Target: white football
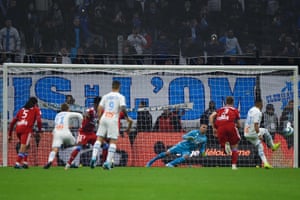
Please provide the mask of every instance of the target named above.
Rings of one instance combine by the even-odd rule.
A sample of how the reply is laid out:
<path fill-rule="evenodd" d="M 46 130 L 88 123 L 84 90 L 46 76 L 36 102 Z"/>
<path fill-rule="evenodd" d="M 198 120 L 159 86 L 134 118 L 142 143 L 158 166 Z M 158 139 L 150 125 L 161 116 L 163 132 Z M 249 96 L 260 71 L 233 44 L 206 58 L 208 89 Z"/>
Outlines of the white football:
<path fill-rule="evenodd" d="M 294 131 L 293 127 L 292 127 L 290 122 L 288 122 L 286 127 L 285 127 L 283 131 L 285 136 L 289 136 L 293 134 L 294 132 Z"/>

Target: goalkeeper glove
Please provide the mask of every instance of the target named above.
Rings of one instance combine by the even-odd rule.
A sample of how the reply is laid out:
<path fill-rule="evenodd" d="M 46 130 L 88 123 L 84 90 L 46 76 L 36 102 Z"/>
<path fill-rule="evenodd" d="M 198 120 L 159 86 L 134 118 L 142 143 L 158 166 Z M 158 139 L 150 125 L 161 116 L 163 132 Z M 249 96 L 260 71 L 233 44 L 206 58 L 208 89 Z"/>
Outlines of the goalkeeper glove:
<path fill-rule="evenodd" d="M 206 157 L 206 152 L 205 151 L 201 153 L 202 158 L 203 157 Z"/>
<path fill-rule="evenodd" d="M 190 157 L 194 157 L 199 156 L 200 152 L 198 151 L 192 151 L 190 155 Z"/>
<path fill-rule="evenodd" d="M 185 138 L 187 139 L 186 140 L 190 141 L 194 141 L 194 137 L 190 136 Z"/>

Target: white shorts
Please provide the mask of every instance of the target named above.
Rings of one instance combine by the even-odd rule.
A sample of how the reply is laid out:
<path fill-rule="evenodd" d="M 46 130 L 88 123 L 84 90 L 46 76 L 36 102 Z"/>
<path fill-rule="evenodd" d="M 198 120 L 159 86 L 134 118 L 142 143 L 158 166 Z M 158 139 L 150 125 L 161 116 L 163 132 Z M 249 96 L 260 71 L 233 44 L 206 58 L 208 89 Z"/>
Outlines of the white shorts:
<path fill-rule="evenodd" d="M 53 131 L 53 137 L 52 148 L 57 148 L 61 147 L 62 144 L 67 145 L 74 145 L 76 141 L 75 137 L 72 135 L 71 131 L 67 130 L 69 131 L 63 130 L 65 131 Z"/>
<path fill-rule="evenodd" d="M 259 136 L 263 136 L 267 130 L 268 129 L 263 128 L 259 128 L 259 132 L 258 134 L 255 132 L 244 133 L 245 138 L 251 143 L 255 145 L 258 145 L 256 144 L 260 143 L 260 141 Z"/>
<path fill-rule="evenodd" d="M 102 117 L 100 121 L 98 129 L 96 135 L 104 138 L 117 139 L 118 139 L 119 133 L 119 122 L 120 121 L 109 118 Z"/>

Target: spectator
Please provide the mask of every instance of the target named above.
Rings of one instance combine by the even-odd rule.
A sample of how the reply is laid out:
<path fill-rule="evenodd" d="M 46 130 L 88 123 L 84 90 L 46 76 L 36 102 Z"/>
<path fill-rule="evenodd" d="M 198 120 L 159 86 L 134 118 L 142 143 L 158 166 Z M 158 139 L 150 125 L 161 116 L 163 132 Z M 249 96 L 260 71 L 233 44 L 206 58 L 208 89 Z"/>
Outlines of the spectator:
<path fill-rule="evenodd" d="M 153 131 L 166 132 L 176 132 L 183 131 L 181 121 L 181 117 L 183 113 L 178 110 L 170 111 L 172 110 L 166 109 L 162 112 L 162 113 L 157 119 L 153 128 Z"/>
<path fill-rule="evenodd" d="M 208 57 L 208 64 L 220 64 L 221 62 L 221 55 L 223 55 L 224 51 L 225 50 L 223 45 L 219 42 L 217 34 L 212 34 L 210 38 L 210 40 L 208 44 L 207 45 L 206 49 Z"/>
<path fill-rule="evenodd" d="M 128 34 L 127 40 L 131 46 L 132 46 L 135 51 L 134 55 L 135 54 L 136 54 L 135 59 L 137 60 L 137 64 L 143 64 L 143 49 L 146 44 L 147 44 L 147 40 L 145 38 L 140 32 L 139 28 L 133 28 L 132 32 L 129 36 Z"/>
<path fill-rule="evenodd" d="M 133 28 L 132 33 L 129 35 L 128 35 L 127 39 L 129 43 L 133 48 L 134 46 L 135 53 L 138 55 L 142 55 L 143 53 L 143 46 L 147 44 L 147 42 L 143 35 L 140 34 L 140 29 L 138 28 Z"/>
<path fill-rule="evenodd" d="M 288 36 L 287 35 L 284 39 L 282 46 L 280 50 L 280 54 L 281 56 L 294 57 L 298 56 L 298 51 L 295 43 L 293 42 L 292 37 Z"/>
<path fill-rule="evenodd" d="M 137 132 L 148 132 L 152 131 L 152 117 L 151 113 L 147 110 L 137 111 Z M 147 106 L 145 101 L 141 101 L 139 107 L 141 109 L 146 107 Z"/>
<path fill-rule="evenodd" d="M 165 64 L 166 60 L 168 60 L 172 50 L 172 48 L 171 42 L 168 38 L 166 34 L 162 31 L 161 31 L 159 35 L 158 41 L 157 39 L 153 44 L 153 48 L 152 51 L 154 58 L 154 60 L 155 64 L 160 65 L 161 65 Z"/>
<path fill-rule="evenodd" d="M 294 127 L 294 116 L 293 112 L 294 106 L 294 101 L 292 100 L 290 100 L 286 106 L 284 108 L 280 117 L 280 129 L 282 134 L 284 135 L 284 130 L 288 123 L 291 123 L 291 126 Z M 285 136 L 286 140 L 288 144 L 288 148 L 291 148 L 293 145 L 293 135 L 289 135 L 291 136 Z"/>
<path fill-rule="evenodd" d="M 242 54 L 242 50 L 239 44 L 238 40 L 234 35 L 234 34 L 233 30 L 228 30 L 228 32 L 218 40 L 225 45 L 225 50 L 224 54 L 227 55 L 240 55 Z"/>
<path fill-rule="evenodd" d="M 209 123 L 209 117 L 212 113 L 216 111 L 216 106 L 214 101 L 212 100 L 210 101 L 209 102 L 209 106 L 200 117 L 200 124 L 207 124 L 208 126 L 207 135 L 209 140 L 213 140 L 214 139 L 213 132 L 212 124 Z"/>
<path fill-rule="evenodd" d="M 80 46 L 84 46 L 85 44 L 84 32 L 80 24 L 80 19 L 79 17 L 75 17 L 73 20 L 73 25 L 71 29 L 69 30 L 68 31 L 66 36 L 67 38 L 67 43 L 68 45 L 71 49 L 71 53 L 70 55 L 71 59 L 75 58 L 77 55 L 77 50 Z"/>
<path fill-rule="evenodd" d="M 5 53 L 8 60 L 6 61 L 12 62 L 16 62 L 16 56 L 19 52 L 20 54 L 21 46 L 21 39 L 18 30 L 14 27 L 12 25 L 12 20 L 8 18 L 5 22 L 5 27 L 3 27 L 0 31 L 0 43 L 1 43 L 0 47 L 1 47 L 0 51 Z"/>
<path fill-rule="evenodd" d="M 75 57 L 72 61 L 73 64 L 88 64 L 88 61 L 85 54 L 84 55 L 84 51 L 82 47 L 78 47 L 77 50 L 76 56 Z"/>
<path fill-rule="evenodd" d="M 61 49 L 59 53 L 60 58 L 61 56 L 61 60 L 60 62 L 58 61 L 57 63 L 67 64 L 71 64 L 72 62 L 69 56 L 69 55 L 68 51 L 66 47 L 65 47 L 61 48 Z"/>
<path fill-rule="evenodd" d="M 268 129 L 268 130 L 274 140 L 275 133 L 278 133 L 279 129 L 279 119 L 276 113 L 275 114 L 275 109 L 273 104 L 267 104 L 266 107 L 266 109 L 262 116 L 261 127 Z"/>

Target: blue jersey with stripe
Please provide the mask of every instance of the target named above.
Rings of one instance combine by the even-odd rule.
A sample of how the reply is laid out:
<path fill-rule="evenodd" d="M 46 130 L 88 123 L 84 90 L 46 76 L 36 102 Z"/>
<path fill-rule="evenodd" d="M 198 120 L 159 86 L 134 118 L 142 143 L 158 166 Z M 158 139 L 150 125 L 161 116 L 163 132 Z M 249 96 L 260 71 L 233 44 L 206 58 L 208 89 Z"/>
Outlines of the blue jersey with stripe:
<path fill-rule="evenodd" d="M 207 136 L 204 134 L 203 134 L 198 130 L 193 130 L 183 135 L 182 138 L 183 140 L 174 146 L 169 149 L 169 151 L 173 153 L 177 153 L 183 155 L 190 154 L 192 151 L 199 150 L 201 154 L 202 153 L 205 152 L 207 140 Z"/>

